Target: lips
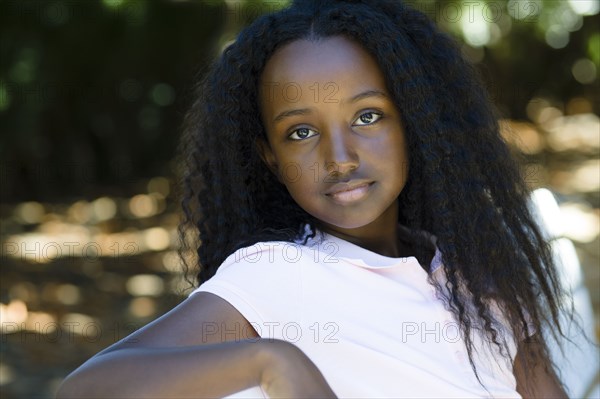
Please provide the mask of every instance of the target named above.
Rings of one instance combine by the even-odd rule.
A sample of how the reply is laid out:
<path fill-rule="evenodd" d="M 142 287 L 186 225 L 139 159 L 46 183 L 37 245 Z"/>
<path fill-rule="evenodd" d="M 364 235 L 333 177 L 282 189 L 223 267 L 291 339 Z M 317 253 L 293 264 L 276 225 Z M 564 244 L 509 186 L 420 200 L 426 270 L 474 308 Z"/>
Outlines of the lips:
<path fill-rule="evenodd" d="M 350 180 L 352 181 L 337 183 L 335 184 L 325 191 L 325 195 L 340 203 L 347 203 L 357 201 L 365 197 L 369 192 L 374 182 L 369 180 Z"/>

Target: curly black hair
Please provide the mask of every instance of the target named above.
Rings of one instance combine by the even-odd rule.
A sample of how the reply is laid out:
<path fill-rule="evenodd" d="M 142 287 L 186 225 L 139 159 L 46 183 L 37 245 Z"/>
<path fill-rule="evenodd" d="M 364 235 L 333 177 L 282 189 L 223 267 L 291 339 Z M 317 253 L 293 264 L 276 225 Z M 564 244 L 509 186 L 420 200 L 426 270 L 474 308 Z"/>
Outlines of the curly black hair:
<path fill-rule="evenodd" d="M 259 79 L 269 57 L 281 46 L 299 39 L 315 40 L 340 35 L 362 44 L 378 62 L 396 106 L 401 110 L 411 165 L 407 183 L 399 197 L 399 222 L 412 229 L 426 231 L 437 237 L 437 246 L 442 254 L 449 293 L 447 306 L 457 317 L 466 344 L 472 369 L 479 380 L 472 354 L 471 330 L 482 324 L 488 341 L 498 346 L 502 354 L 507 347 L 497 320 L 493 316 L 491 302 L 499 304 L 516 340 L 533 327 L 536 345 L 526 345 L 526 371 L 540 361 L 552 377 L 562 386 L 550 357 L 543 326 L 550 325 L 555 339 L 565 335 L 558 318 L 561 312 L 571 313 L 562 302 L 564 295 L 549 244 L 537 225 L 527 204 L 529 193 L 516 159 L 500 135 L 499 116 L 475 67 L 463 58 L 458 45 L 422 13 L 398 1 L 390 0 L 306 0 L 294 2 L 289 8 L 260 17 L 240 33 L 235 42 L 226 48 L 197 86 L 197 97 L 186 117 L 182 150 L 185 165 L 181 187 L 183 215 L 179 230 L 182 242 L 180 253 L 186 269 L 196 271 L 196 283 L 200 284 L 212 277 L 224 259 L 238 249 L 262 241 L 293 241 L 302 236 L 307 223 L 313 238 L 319 229 L 319 221 L 299 207 L 261 159 L 257 150 L 257 141 L 267 137 L 259 113 Z M 416 257 L 424 266 L 429 264 L 432 249 L 422 242 L 415 242 Z M 440 291 L 442 287 L 430 277 L 430 283 Z"/>

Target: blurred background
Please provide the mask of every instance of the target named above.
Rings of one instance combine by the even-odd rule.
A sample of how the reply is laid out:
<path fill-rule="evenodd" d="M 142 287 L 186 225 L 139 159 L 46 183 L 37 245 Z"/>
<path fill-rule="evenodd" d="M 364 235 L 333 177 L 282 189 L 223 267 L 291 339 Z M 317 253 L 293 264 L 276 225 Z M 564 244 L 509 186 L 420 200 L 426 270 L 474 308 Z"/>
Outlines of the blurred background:
<path fill-rule="evenodd" d="M 187 289 L 176 252 L 178 220 L 176 152 L 184 113 L 192 100 L 192 86 L 207 64 L 243 27 L 259 15 L 286 6 L 286 0 L 47 0 L 0 0 L 0 116 L 2 120 L 0 142 L 0 315 L 1 325 L 0 394 L 1 398 L 51 397 L 64 377 L 89 357 L 172 308 L 183 299 Z M 526 181 L 533 188 L 546 187 L 556 195 L 565 223 L 563 235 L 574 242 L 596 317 L 600 321 L 600 124 L 599 120 L 600 2 L 583 0 L 539 1 L 479 1 L 409 1 L 460 42 L 465 55 L 477 65 L 502 116 L 503 135 L 520 156 Z"/>

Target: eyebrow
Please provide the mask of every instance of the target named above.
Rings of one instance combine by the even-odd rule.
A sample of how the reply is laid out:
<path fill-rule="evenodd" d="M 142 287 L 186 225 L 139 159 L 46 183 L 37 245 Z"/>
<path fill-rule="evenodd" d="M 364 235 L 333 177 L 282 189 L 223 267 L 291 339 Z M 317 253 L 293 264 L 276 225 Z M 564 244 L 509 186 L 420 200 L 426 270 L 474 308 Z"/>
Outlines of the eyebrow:
<path fill-rule="evenodd" d="M 306 115 L 311 113 L 313 111 L 309 108 L 305 108 L 301 109 L 296 109 L 284 111 L 280 113 L 273 119 L 273 123 L 276 123 L 280 121 L 285 118 L 298 115 Z"/>
<path fill-rule="evenodd" d="M 355 95 L 349 99 L 342 102 L 353 103 L 357 102 L 366 98 L 375 97 L 386 99 L 390 98 L 384 92 L 377 90 L 368 90 Z M 280 113 L 273 119 L 273 123 L 277 123 L 284 119 L 288 117 L 300 115 L 307 115 L 312 112 L 312 108 L 303 108 L 301 109 L 295 109 L 284 111 Z"/>
<path fill-rule="evenodd" d="M 348 100 L 349 103 L 353 103 L 366 98 L 373 97 L 388 99 L 388 97 L 384 92 L 377 90 L 368 90 L 366 91 L 358 94 L 352 97 Z"/>

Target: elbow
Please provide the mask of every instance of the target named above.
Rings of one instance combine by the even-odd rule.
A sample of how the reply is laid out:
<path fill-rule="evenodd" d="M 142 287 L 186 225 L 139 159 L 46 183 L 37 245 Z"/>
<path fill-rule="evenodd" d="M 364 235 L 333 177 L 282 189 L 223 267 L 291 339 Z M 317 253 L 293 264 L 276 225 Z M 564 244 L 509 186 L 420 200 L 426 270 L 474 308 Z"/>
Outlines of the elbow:
<path fill-rule="evenodd" d="M 89 373 L 82 372 L 78 369 L 71 373 L 62 381 L 55 394 L 55 399 L 77 399 L 96 398 L 103 396 L 101 392 L 94 382 L 89 380 Z"/>
<path fill-rule="evenodd" d="M 80 394 L 79 396 L 74 388 L 74 384 L 69 375 L 63 381 L 60 385 L 55 395 L 55 399 L 66 399 L 78 397 L 82 397 Z"/>
<path fill-rule="evenodd" d="M 114 375 L 106 374 L 106 368 L 103 364 L 101 353 L 96 355 L 66 376 L 58 388 L 55 394 L 56 399 L 75 399 L 97 398 L 111 396 L 107 391 L 115 380 Z"/>

